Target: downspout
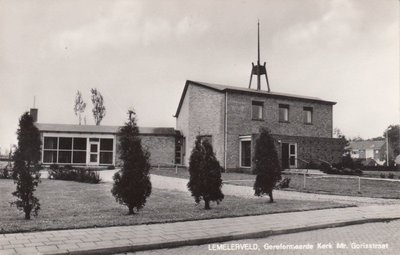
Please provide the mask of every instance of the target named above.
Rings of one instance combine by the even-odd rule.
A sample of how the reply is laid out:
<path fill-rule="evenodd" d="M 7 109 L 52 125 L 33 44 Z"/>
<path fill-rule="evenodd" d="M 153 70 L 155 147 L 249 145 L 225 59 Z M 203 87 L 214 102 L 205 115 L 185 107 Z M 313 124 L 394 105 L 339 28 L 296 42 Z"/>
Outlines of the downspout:
<path fill-rule="evenodd" d="M 224 128 L 224 164 L 225 172 L 227 172 L 227 93 L 229 92 L 225 91 L 225 108 L 224 115 L 225 113 Z"/>

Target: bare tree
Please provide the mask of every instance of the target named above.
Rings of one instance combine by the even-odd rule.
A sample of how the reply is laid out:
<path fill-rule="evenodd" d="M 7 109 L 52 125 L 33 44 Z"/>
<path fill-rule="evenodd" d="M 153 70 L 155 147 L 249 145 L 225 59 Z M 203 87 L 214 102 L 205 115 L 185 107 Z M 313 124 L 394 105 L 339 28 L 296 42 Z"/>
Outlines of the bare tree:
<path fill-rule="evenodd" d="M 91 100 L 93 104 L 93 108 L 92 110 L 96 125 L 100 125 L 101 122 L 104 117 L 105 117 L 106 113 L 106 109 L 105 109 L 103 96 L 101 94 L 96 88 L 92 88 L 91 91 Z"/>
<path fill-rule="evenodd" d="M 83 112 L 84 112 L 86 107 L 86 103 L 83 100 L 81 92 L 78 90 L 76 94 L 74 108 L 75 115 L 78 116 L 79 120 L 79 125 L 81 125 L 82 116 L 81 118 L 81 116 Z"/>

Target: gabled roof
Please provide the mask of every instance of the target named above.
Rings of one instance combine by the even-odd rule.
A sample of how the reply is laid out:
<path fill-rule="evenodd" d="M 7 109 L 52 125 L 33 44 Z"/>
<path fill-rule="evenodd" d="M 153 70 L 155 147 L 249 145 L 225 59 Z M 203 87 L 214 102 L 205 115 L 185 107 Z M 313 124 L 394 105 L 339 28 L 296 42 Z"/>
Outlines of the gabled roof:
<path fill-rule="evenodd" d="M 86 133 L 107 134 L 116 134 L 121 126 L 107 126 L 85 125 L 61 124 L 34 123 L 40 131 L 45 132 L 45 131 L 49 132 L 70 133 Z M 143 135 L 168 135 L 175 136 L 175 128 L 157 127 L 139 127 L 139 133 Z"/>
<path fill-rule="evenodd" d="M 254 94 L 274 98 L 293 99 L 319 103 L 324 104 L 333 105 L 337 102 L 328 101 L 315 97 L 311 97 L 291 94 L 275 92 L 268 92 L 263 90 L 259 90 L 248 88 L 232 86 L 226 85 L 214 84 L 202 82 L 187 80 L 182 94 L 180 100 L 176 113 L 174 117 L 178 117 L 185 96 L 189 85 L 190 84 L 214 90 L 215 91 L 223 93 L 226 91 L 239 93 L 246 94 Z"/>
<path fill-rule="evenodd" d="M 376 149 L 380 149 L 384 146 L 385 142 L 384 140 L 381 140 L 377 141 L 351 141 L 348 147 L 350 149 L 357 150 Z"/>

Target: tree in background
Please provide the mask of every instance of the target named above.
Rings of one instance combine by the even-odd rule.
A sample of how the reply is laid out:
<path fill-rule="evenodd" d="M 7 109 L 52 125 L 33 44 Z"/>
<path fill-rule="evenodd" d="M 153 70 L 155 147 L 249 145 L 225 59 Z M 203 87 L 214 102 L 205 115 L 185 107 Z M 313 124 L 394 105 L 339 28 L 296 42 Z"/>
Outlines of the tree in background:
<path fill-rule="evenodd" d="M 128 113 L 129 117 L 128 121 L 119 131 L 118 135 L 120 143 L 120 158 L 123 164 L 121 170 L 114 175 L 114 184 L 111 191 L 117 202 L 127 206 L 129 210 L 129 215 L 134 214 L 134 209 L 139 210 L 145 205 L 147 197 L 150 196 L 152 188 L 149 175 L 150 165 L 149 160 L 150 154 L 142 148 L 139 132 L 136 122 L 136 115 L 134 110 L 129 110 Z"/>
<path fill-rule="evenodd" d="M 191 154 L 190 159 L 189 167 L 190 179 L 187 185 L 192 194 L 195 199 L 195 203 L 199 203 L 203 199 L 205 203 L 205 208 L 206 210 L 210 209 L 210 201 L 214 201 L 218 203 L 223 200 L 224 196 L 221 190 L 222 183 L 221 174 L 221 166 L 216 158 L 211 144 L 206 140 L 202 141 L 200 136 L 197 136 L 194 147 Z"/>
<path fill-rule="evenodd" d="M 14 183 L 16 183 L 16 191 L 11 194 L 17 197 L 17 201 L 12 202 L 11 205 L 16 205 L 18 209 L 24 211 L 25 215 L 25 219 L 30 219 L 32 210 L 35 216 L 37 216 L 40 206 L 39 199 L 33 195 L 40 180 L 39 168 L 40 150 L 40 146 L 41 144 L 39 131 L 34 124 L 31 116 L 26 112 L 21 117 L 19 121 L 19 127 L 17 131 L 18 146 L 15 151 L 13 158 L 14 161 L 13 174 Z"/>
<path fill-rule="evenodd" d="M 91 100 L 93 104 L 93 108 L 92 110 L 96 125 L 100 125 L 101 122 L 104 117 L 105 117 L 106 113 L 106 109 L 104 105 L 104 101 L 103 97 L 99 91 L 95 88 L 92 88 L 91 91 Z"/>
<path fill-rule="evenodd" d="M 264 194 L 268 194 L 270 198 L 270 202 L 273 203 L 273 189 L 278 181 L 281 179 L 281 168 L 279 160 L 277 151 L 275 147 L 274 139 L 266 128 L 261 128 L 259 137 L 256 141 L 255 150 L 255 154 L 253 160 L 255 166 L 253 170 L 256 175 L 256 180 L 254 184 L 255 196 L 261 196 Z"/>
<path fill-rule="evenodd" d="M 79 125 L 81 125 L 82 116 L 81 118 L 81 116 L 83 112 L 84 112 L 86 108 L 86 104 L 83 100 L 81 92 L 78 90 L 76 94 L 74 108 L 74 112 L 77 117 L 78 115 L 79 121 Z"/>

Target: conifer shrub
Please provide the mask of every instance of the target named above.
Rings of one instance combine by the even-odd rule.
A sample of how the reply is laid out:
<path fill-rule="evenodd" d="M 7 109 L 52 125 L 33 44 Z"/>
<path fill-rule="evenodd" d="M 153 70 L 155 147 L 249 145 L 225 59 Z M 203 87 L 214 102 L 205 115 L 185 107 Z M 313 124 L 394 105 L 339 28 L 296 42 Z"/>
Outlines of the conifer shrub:
<path fill-rule="evenodd" d="M 131 110 L 127 112 L 129 116 L 128 121 L 119 131 L 118 136 L 120 140 L 120 158 L 122 162 L 122 166 L 120 171 L 116 172 L 113 178 L 114 182 L 113 187 L 111 191 L 117 202 L 127 206 L 130 215 L 135 213 L 133 209 L 139 210 L 145 205 L 147 198 L 151 193 L 152 187 L 149 174 L 150 166 L 149 159 L 150 155 L 148 151 L 143 148 L 141 144 L 141 140 L 139 136 L 139 131 L 136 122 L 136 116 L 135 111 Z"/>
<path fill-rule="evenodd" d="M 221 166 L 214 154 L 212 145 L 206 140 L 202 141 L 200 136 L 197 136 L 194 147 L 191 153 L 189 167 L 190 178 L 187 186 L 189 190 L 194 198 L 196 203 L 200 203 L 200 201 L 204 199 L 206 211 L 210 209 L 210 202 L 213 201 L 218 203 L 223 200 L 224 196 L 221 190 L 222 185 L 221 172 Z"/>
<path fill-rule="evenodd" d="M 275 146 L 275 142 L 269 131 L 265 128 L 260 128 L 260 134 L 256 141 L 255 148 L 255 153 L 253 159 L 253 166 L 254 164 L 253 172 L 257 175 L 256 180 L 253 187 L 255 192 L 255 196 L 263 196 L 264 194 L 268 194 L 270 199 L 271 204 L 273 201 L 273 189 L 278 181 L 281 179 L 281 166 L 279 160 L 277 151 Z"/>
<path fill-rule="evenodd" d="M 40 155 L 40 147 L 41 143 L 39 131 L 33 122 L 32 118 L 27 111 L 21 117 L 19 121 L 19 127 L 17 131 L 18 146 L 13 156 L 14 163 L 12 176 L 16 185 L 16 190 L 11 194 L 18 199 L 10 204 L 12 205 L 16 205 L 17 208 L 25 213 L 25 219 L 30 219 L 32 211 L 34 216 L 37 216 L 40 209 L 39 199 L 34 194 L 34 193 L 40 181 L 40 172 L 39 174 L 40 167 L 39 163 Z"/>

